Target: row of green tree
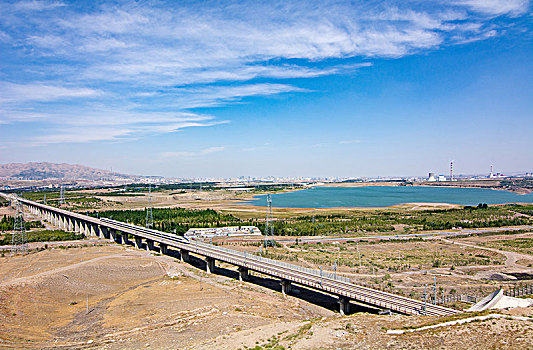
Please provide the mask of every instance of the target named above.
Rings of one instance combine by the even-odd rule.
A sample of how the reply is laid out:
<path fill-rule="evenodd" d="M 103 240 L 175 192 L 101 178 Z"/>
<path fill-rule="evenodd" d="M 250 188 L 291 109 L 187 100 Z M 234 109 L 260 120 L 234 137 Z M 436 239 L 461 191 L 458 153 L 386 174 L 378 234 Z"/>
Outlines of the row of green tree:
<path fill-rule="evenodd" d="M 211 209 L 200 210 L 179 208 L 152 208 L 153 228 L 159 230 L 166 232 L 175 232 L 178 234 L 183 234 L 190 228 L 196 228 L 219 227 L 231 225 L 243 225 L 243 221 L 232 215 L 223 214 Z M 89 215 L 97 217 L 103 217 L 119 221 L 126 222 L 141 226 L 145 226 L 146 220 L 146 210 L 110 210 L 96 213 L 89 213 Z"/>
<path fill-rule="evenodd" d="M 57 241 L 76 240 L 83 239 L 85 235 L 72 232 L 67 232 L 59 230 L 44 230 L 40 231 L 32 231 L 26 233 L 26 242 L 42 242 Z M 0 240 L 0 245 L 8 245 L 12 244 L 12 234 L 10 233 L 4 235 Z"/>
<path fill-rule="evenodd" d="M 477 207 L 468 207 L 460 209 L 414 211 L 401 210 L 395 211 L 388 210 L 370 211 L 364 211 L 347 214 L 341 214 L 301 216 L 273 220 L 275 235 L 301 236 L 314 235 L 331 235 L 364 232 L 388 232 L 395 231 L 395 226 L 400 225 L 410 231 L 431 230 L 445 230 L 457 227 L 468 228 L 501 227 L 508 226 L 529 225 L 533 224 L 533 219 L 526 215 L 516 215 L 522 211 L 529 212 L 531 206 L 486 206 L 482 205 Z M 263 218 L 251 219 L 240 219 L 232 215 L 223 214 L 210 209 L 201 210 L 178 208 L 153 208 L 153 228 L 163 231 L 183 234 L 190 228 L 221 227 L 221 226 L 248 225 L 257 226 L 263 233 L 265 229 L 265 222 Z M 144 226 L 146 221 L 146 210 L 113 210 L 89 214 Z"/>
<path fill-rule="evenodd" d="M 0 221 L 0 231 L 4 232 L 5 231 L 12 231 L 14 228 L 14 217 L 6 215 L 4 215 Z M 44 225 L 39 221 L 25 221 L 25 226 L 26 230 L 28 230 L 34 228 L 44 228 Z"/>

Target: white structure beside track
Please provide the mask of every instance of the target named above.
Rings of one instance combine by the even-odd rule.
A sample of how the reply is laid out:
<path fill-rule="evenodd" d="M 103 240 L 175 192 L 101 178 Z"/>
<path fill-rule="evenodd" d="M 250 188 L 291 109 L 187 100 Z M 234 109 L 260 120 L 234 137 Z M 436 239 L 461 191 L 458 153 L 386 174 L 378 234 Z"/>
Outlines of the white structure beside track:
<path fill-rule="evenodd" d="M 140 249 L 155 250 L 157 242 L 160 254 L 167 254 L 170 246 L 179 251 L 182 261 L 188 261 L 191 253 L 205 259 L 207 273 L 214 272 L 216 260 L 237 266 L 240 280 L 246 280 L 248 276 L 248 271 L 254 271 L 280 279 L 283 293 L 290 293 L 292 283 L 324 292 L 338 297 L 341 315 L 349 311 L 350 300 L 380 308 L 411 315 L 423 315 L 442 316 L 451 315 L 461 312 L 456 310 L 354 284 L 349 278 L 335 274 L 306 268 L 238 251 L 228 249 L 167 233 L 108 219 L 100 219 L 35 202 L 25 199 L 17 198 L 32 214 L 40 217 L 65 230 L 79 232 L 89 236 L 98 236 L 122 244 L 133 244 Z M 12 196 L 0 193 L 5 198 L 12 200 Z"/>

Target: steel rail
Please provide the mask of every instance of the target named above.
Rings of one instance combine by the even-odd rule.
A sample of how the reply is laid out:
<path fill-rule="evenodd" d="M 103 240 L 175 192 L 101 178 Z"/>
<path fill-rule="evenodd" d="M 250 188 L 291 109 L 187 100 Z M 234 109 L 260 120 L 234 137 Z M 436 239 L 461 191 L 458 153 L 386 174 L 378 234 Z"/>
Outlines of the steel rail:
<path fill-rule="evenodd" d="M 105 218 L 96 218 L 31 201 L 26 199 L 17 198 L 22 203 L 103 227 L 171 246 L 193 253 L 218 260 L 272 276 L 339 296 L 344 297 L 368 304 L 407 314 L 444 316 L 459 313 L 459 311 L 417 300 L 365 287 L 346 281 L 345 277 L 330 278 L 315 270 L 306 269 L 298 266 L 262 257 L 224 248 L 201 242 L 188 240 L 182 237 L 163 232 Z"/>

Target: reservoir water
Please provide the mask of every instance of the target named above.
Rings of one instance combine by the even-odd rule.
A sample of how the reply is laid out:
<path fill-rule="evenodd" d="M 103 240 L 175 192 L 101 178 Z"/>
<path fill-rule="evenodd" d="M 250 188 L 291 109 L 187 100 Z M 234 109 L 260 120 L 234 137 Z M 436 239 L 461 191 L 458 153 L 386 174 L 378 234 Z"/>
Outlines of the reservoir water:
<path fill-rule="evenodd" d="M 446 203 L 464 205 L 476 205 L 480 203 L 494 204 L 517 203 L 533 203 L 533 193 L 525 195 L 520 195 L 506 191 L 485 189 L 465 188 L 421 187 L 401 187 L 379 186 L 371 186 L 367 187 L 320 187 L 284 193 L 272 194 L 272 207 L 308 208 L 355 207 L 385 207 L 405 203 Z M 246 202 L 252 205 L 259 206 L 266 206 L 266 195 L 262 195 Z"/>

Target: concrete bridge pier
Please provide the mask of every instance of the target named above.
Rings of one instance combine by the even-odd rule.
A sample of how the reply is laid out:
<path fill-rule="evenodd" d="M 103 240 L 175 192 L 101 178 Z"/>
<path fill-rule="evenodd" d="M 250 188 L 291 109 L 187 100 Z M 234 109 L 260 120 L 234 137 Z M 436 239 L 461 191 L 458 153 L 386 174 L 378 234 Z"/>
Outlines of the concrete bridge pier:
<path fill-rule="evenodd" d="M 117 236 L 118 234 L 116 230 L 114 229 L 109 229 L 110 234 L 109 236 L 109 240 L 112 242 L 117 242 Z"/>
<path fill-rule="evenodd" d="M 122 244 L 128 244 L 129 240 L 128 234 L 124 232 L 121 232 L 121 236 Z"/>
<path fill-rule="evenodd" d="M 350 309 L 350 299 L 346 297 L 342 297 L 342 296 L 338 298 L 339 306 L 339 310 L 341 315 L 345 315 L 349 313 Z"/>
<path fill-rule="evenodd" d="M 166 255 L 168 250 L 168 248 L 167 244 L 161 243 L 160 244 L 160 253 L 164 255 Z"/>
<path fill-rule="evenodd" d="M 282 294 L 285 295 L 289 294 L 292 290 L 292 285 L 290 281 L 288 280 L 282 279 L 280 282 L 282 290 Z"/>
<path fill-rule="evenodd" d="M 113 237 L 115 242 L 119 244 L 122 244 L 122 232 L 118 231 L 115 230 L 115 236 Z"/>
<path fill-rule="evenodd" d="M 100 238 L 109 239 L 109 233 L 107 228 L 102 226 L 99 226 L 99 236 Z"/>
<path fill-rule="evenodd" d="M 149 251 L 154 250 L 154 241 L 149 239 L 147 239 L 146 242 L 146 250 Z"/>
<path fill-rule="evenodd" d="M 135 236 L 135 247 L 139 249 L 142 249 L 143 245 L 142 240 L 142 238 L 138 236 Z"/>
<path fill-rule="evenodd" d="M 239 275 L 239 279 L 240 281 L 244 281 L 248 280 L 249 275 L 248 268 L 240 266 L 238 268 Z"/>
<path fill-rule="evenodd" d="M 213 273 L 214 273 L 215 267 L 215 259 L 211 257 L 206 257 L 206 271 L 208 274 Z"/>
<path fill-rule="evenodd" d="M 181 262 L 189 262 L 190 257 L 189 256 L 189 251 L 182 249 L 180 249 L 180 256 Z"/>
<path fill-rule="evenodd" d="M 97 227 L 97 226 L 93 224 L 89 224 L 90 230 L 90 236 L 94 236 L 93 237 L 97 236 L 97 232 L 96 234 L 98 228 Z"/>
<path fill-rule="evenodd" d="M 89 232 L 88 224 L 86 222 L 82 221 L 80 221 L 81 233 L 83 233 L 86 237 L 90 235 L 90 230 Z"/>

